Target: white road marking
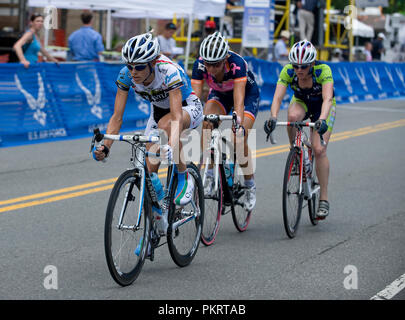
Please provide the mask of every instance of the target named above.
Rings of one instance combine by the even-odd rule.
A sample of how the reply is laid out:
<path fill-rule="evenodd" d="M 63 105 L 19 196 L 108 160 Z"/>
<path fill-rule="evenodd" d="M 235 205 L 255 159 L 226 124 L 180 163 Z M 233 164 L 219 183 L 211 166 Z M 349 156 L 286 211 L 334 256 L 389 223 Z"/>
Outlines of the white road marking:
<path fill-rule="evenodd" d="M 371 298 L 369 299 L 372 300 L 387 300 L 391 299 L 403 289 L 405 288 L 405 274 L 403 274 L 384 289 Z"/>
<path fill-rule="evenodd" d="M 369 107 L 363 106 L 365 107 L 357 106 L 339 106 L 336 108 L 350 110 L 370 111 L 375 111 L 390 112 L 405 113 L 405 109 L 386 108 L 374 107 Z"/>

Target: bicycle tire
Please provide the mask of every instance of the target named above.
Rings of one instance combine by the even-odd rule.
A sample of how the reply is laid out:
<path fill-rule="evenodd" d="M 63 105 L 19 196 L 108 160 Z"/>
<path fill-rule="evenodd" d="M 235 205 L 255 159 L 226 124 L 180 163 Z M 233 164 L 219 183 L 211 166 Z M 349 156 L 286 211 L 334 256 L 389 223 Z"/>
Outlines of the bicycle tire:
<path fill-rule="evenodd" d="M 319 221 L 317 217 L 317 213 L 319 205 L 320 190 L 317 191 L 319 192 L 314 193 L 311 199 L 308 200 L 308 204 L 309 216 L 311 222 L 314 226 L 318 225 Z M 315 162 L 314 157 L 311 166 L 312 164 L 312 173 L 311 188 L 312 190 L 317 187 L 319 186 L 319 182 L 317 176 L 315 168 Z"/>
<path fill-rule="evenodd" d="M 219 229 L 222 210 L 223 208 L 223 191 L 222 176 L 220 171 L 220 167 L 218 167 L 218 187 L 217 194 L 213 196 L 206 196 L 204 192 L 204 198 L 205 204 L 203 229 L 201 235 L 201 241 L 205 246 L 209 246 L 214 243 Z M 203 162 L 203 154 L 198 167 L 202 181 L 203 179 L 204 167 L 202 166 Z M 213 162 L 212 156 L 211 152 L 211 159 Z"/>
<path fill-rule="evenodd" d="M 111 192 L 107 208 L 106 215 L 104 237 L 104 242 L 106 259 L 109 271 L 113 279 L 121 286 L 127 286 L 133 283 L 139 275 L 144 263 L 150 238 L 151 224 L 151 207 L 148 193 L 145 192 L 144 197 L 142 213 L 140 220 L 140 229 L 136 230 L 118 230 L 118 221 L 121 210 L 120 204 L 124 205 L 125 197 L 121 199 L 123 192 L 128 192 L 130 198 L 125 207 L 123 219 L 123 224 L 127 226 L 135 226 L 138 218 L 138 213 L 137 206 L 139 202 L 138 198 L 140 186 L 140 178 L 135 175 L 135 170 L 127 170 L 117 179 Z M 139 255 L 135 254 L 136 247 L 140 245 L 140 251 Z M 117 253 L 115 251 L 115 246 L 121 244 Z M 130 266 L 124 265 L 126 260 Z"/>
<path fill-rule="evenodd" d="M 232 218 L 234 224 L 236 228 L 240 233 L 246 231 L 250 221 L 252 210 L 248 211 L 244 208 L 244 201 L 243 201 L 245 193 L 246 188 L 243 181 L 242 182 L 243 173 L 237 162 L 234 165 L 234 175 L 233 184 L 231 188 L 232 196 L 234 201 L 231 206 Z"/>
<path fill-rule="evenodd" d="M 197 217 L 183 224 L 177 228 L 173 229 L 173 223 L 180 220 L 184 217 L 185 208 L 192 207 L 191 203 L 181 208 L 177 208 L 173 201 L 177 187 L 177 177 L 175 175 L 170 196 L 170 204 L 168 216 L 168 220 L 167 241 L 170 254 L 175 264 L 181 267 L 184 267 L 190 264 L 196 255 L 200 242 L 204 218 L 204 193 L 200 174 L 197 167 L 192 163 L 187 165 L 187 170 L 194 180 L 194 185 L 195 185 L 193 198 L 197 207 L 198 204 L 199 213 Z M 190 240 L 188 245 L 186 245 L 179 239 L 184 236 Z M 184 245 L 183 249 L 180 245 Z"/>
<path fill-rule="evenodd" d="M 290 150 L 287 160 L 284 174 L 283 189 L 283 219 L 285 230 L 289 238 L 294 238 L 298 229 L 300 219 L 302 210 L 303 198 L 303 194 L 299 192 L 299 183 L 300 176 L 298 168 L 298 174 L 294 174 L 292 171 L 295 162 L 299 169 L 300 167 L 300 156 L 296 149 L 294 148 Z M 297 205 L 291 208 L 289 206 L 295 204 Z"/>

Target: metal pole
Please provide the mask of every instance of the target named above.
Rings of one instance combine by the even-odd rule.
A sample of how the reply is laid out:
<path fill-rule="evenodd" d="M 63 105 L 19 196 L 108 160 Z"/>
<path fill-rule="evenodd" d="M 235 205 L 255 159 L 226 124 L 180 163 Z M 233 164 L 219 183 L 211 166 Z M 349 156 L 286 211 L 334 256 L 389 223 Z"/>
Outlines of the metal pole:
<path fill-rule="evenodd" d="M 187 38 L 187 42 L 185 56 L 185 70 L 187 73 L 188 68 L 188 64 L 190 51 L 191 38 L 192 28 L 192 18 L 193 14 L 190 14 L 189 16 L 189 20 Z"/>
<path fill-rule="evenodd" d="M 106 39 L 106 48 L 107 50 L 111 50 L 112 38 L 112 31 L 111 33 L 112 26 L 112 22 L 111 9 L 108 9 L 107 14 L 107 22 Z"/>
<path fill-rule="evenodd" d="M 354 59 L 353 54 L 353 46 L 354 42 L 353 35 L 353 20 L 351 20 L 352 25 L 349 31 L 349 61 L 352 62 L 353 62 Z M 355 4 L 355 0 L 350 0 L 350 3 L 354 8 Z M 354 13 L 350 12 L 352 18 L 353 15 L 353 14 Z"/>

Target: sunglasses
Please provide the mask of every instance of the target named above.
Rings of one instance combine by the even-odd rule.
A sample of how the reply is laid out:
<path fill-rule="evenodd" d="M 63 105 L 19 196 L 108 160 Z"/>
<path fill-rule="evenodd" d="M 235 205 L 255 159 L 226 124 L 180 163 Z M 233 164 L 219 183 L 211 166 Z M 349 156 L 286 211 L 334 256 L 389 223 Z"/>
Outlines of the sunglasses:
<path fill-rule="evenodd" d="M 303 65 L 298 65 L 294 64 L 292 65 L 294 69 L 306 69 L 310 66 L 309 64 Z"/>
<path fill-rule="evenodd" d="M 127 63 L 127 67 L 131 72 L 134 68 L 137 71 L 141 71 L 145 69 L 147 66 L 147 64 L 134 65 L 128 64 Z"/>
<path fill-rule="evenodd" d="M 207 66 L 213 67 L 216 68 L 220 66 L 221 66 L 222 62 L 223 64 L 223 59 L 222 61 L 211 63 L 213 62 L 210 62 L 204 61 L 204 65 Z"/>

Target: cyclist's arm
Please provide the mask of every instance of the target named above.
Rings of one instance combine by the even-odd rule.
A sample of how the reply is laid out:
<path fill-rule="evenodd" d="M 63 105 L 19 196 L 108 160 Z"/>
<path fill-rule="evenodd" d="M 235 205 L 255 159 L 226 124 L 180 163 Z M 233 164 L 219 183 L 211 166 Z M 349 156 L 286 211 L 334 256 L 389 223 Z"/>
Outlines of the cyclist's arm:
<path fill-rule="evenodd" d="M 202 96 L 203 88 L 204 83 L 203 80 L 196 80 L 192 79 L 191 81 L 191 85 L 193 90 L 197 96 L 201 101 Z"/>
<path fill-rule="evenodd" d="M 244 101 L 245 97 L 246 79 L 245 80 L 237 81 L 234 82 L 233 94 L 234 100 L 234 110 L 240 118 L 241 120 L 241 124 L 243 123 L 244 117 Z"/>
<path fill-rule="evenodd" d="M 182 99 L 181 88 L 176 88 L 176 89 L 169 91 L 170 108 L 171 120 L 171 133 L 169 139 L 169 144 L 175 151 L 179 142 L 181 132 L 183 128 L 183 122 Z"/>
<path fill-rule="evenodd" d="M 277 118 L 280 107 L 283 99 L 286 93 L 287 87 L 284 85 L 280 83 L 278 83 L 276 87 L 275 94 L 274 93 L 273 101 L 271 107 L 271 117 Z"/>
<path fill-rule="evenodd" d="M 321 113 L 319 118 L 322 119 L 326 120 L 328 117 L 331 108 L 333 103 L 333 82 L 329 82 L 322 85 L 322 93 L 323 101 L 322 106 Z"/>
<path fill-rule="evenodd" d="M 115 100 L 114 108 L 114 112 L 109 121 L 106 132 L 108 134 L 119 134 L 120 129 L 122 125 L 125 108 L 128 96 L 128 91 L 127 91 L 117 88 L 117 92 Z M 113 143 L 113 140 L 105 140 L 104 144 L 109 148 L 110 148 Z"/>

